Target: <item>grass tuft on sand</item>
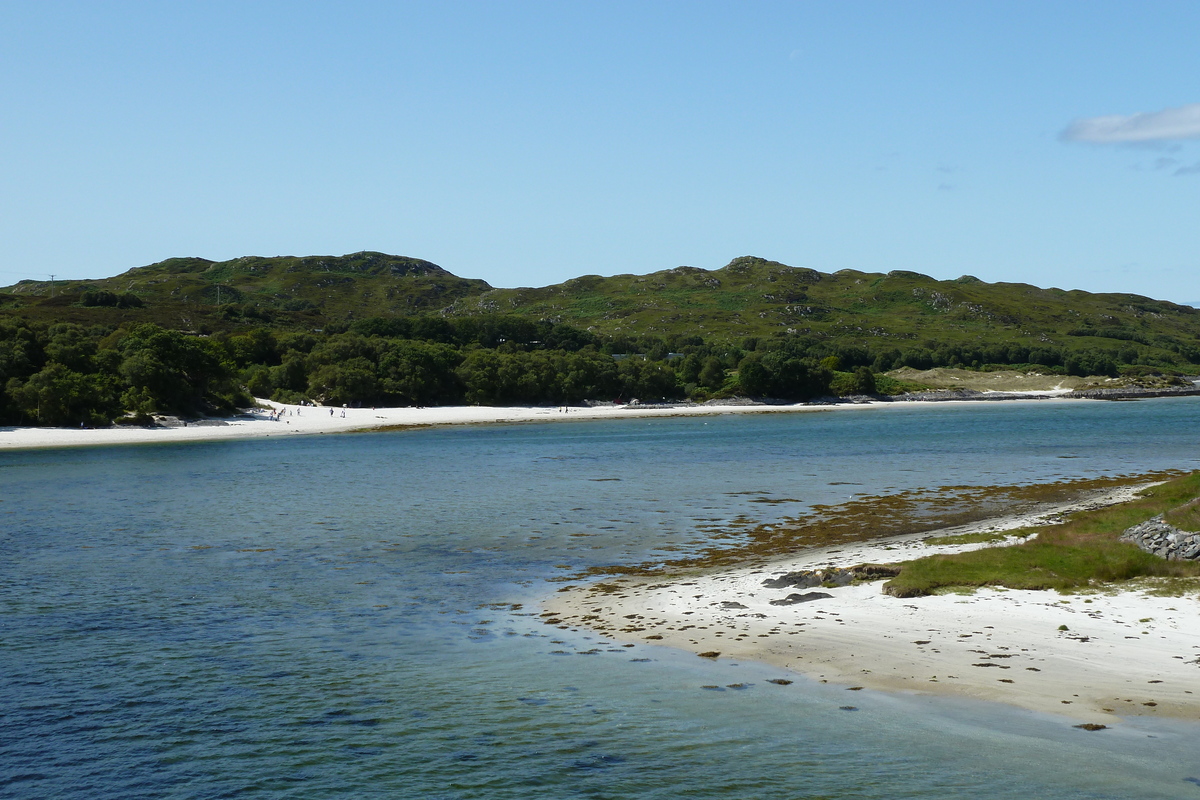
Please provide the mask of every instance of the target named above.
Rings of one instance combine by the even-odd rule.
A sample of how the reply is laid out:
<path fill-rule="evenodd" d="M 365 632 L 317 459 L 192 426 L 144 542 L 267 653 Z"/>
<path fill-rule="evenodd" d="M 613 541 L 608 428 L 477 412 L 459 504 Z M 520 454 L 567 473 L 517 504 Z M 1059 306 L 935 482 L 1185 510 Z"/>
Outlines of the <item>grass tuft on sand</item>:
<path fill-rule="evenodd" d="M 1016 537 L 1025 538 L 1036 533 L 1035 529 L 1020 529 L 1011 531 L 991 532 L 983 532 L 931 537 L 924 540 L 925 544 L 934 546 L 985 543 L 997 542 Z"/>
<path fill-rule="evenodd" d="M 1037 539 L 1008 547 L 991 548 L 964 553 L 929 556 L 900 564 L 901 573 L 883 586 L 887 594 L 899 597 L 923 596 L 950 587 L 1000 586 L 1015 589 L 1052 589 L 1064 592 L 1145 578 L 1188 580 L 1195 589 L 1200 589 L 1200 563 L 1164 560 L 1117 539 L 1124 530 L 1156 515 L 1178 510 L 1196 514 L 1194 502 L 1200 495 L 1200 471 L 1154 487 L 1129 503 L 1078 513 L 1064 523 L 1039 529 Z"/>

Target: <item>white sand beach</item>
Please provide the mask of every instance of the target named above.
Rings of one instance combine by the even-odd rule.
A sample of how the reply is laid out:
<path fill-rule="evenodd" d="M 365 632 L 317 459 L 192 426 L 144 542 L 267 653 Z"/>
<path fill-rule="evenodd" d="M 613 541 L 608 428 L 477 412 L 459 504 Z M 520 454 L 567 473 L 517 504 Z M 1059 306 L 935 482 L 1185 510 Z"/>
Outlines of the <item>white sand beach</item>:
<path fill-rule="evenodd" d="M 142 444 L 357 432 L 381 429 L 472 424 L 500 424 L 634 418 L 780 413 L 808 413 L 931 405 L 948 406 L 972 401 L 955 400 L 895 402 L 879 401 L 833 404 L 716 404 L 659 406 L 647 405 L 614 405 L 555 407 L 530 406 L 508 407 L 470 406 L 355 408 L 286 405 L 260 399 L 261 408 L 250 409 L 236 417 L 149 428 L 118 426 L 100 429 L 16 427 L 0 427 L 0 449 Z M 1097 402 L 1091 400 L 1061 399 L 1046 393 L 1039 402 Z M 988 403 L 1031 402 L 1027 399 L 997 400 Z M 271 419 L 271 410 L 281 413 L 277 419 Z"/>
<path fill-rule="evenodd" d="M 763 581 L 791 571 L 900 561 L 936 552 L 956 552 L 985 545 L 931 546 L 923 541 L 937 535 L 1006 530 L 1052 521 L 1073 510 L 1127 500 L 1134 490 L 1125 488 L 1082 503 L 1045 509 L 1036 516 L 996 519 L 936 532 L 805 552 L 777 562 L 678 578 L 620 578 L 603 580 L 616 591 L 597 591 L 595 584 L 552 595 L 544 606 L 548 619 L 568 628 L 590 628 L 620 641 L 669 646 L 725 658 L 758 660 L 807 677 L 856 689 L 957 695 L 1065 715 L 1081 723 L 1112 724 L 1122 716 L 1143 715 L 1200 719 L 1200 597 L 1158 597 L 1144 590 L 1063 595 L 1054 592 L 983 589 L 968 595 L 951 594 L 901 599 L 885 595 L 879 582 L 813 590 L 830 597 L 792 605 L 771 605 L 798 590 L 765 588 Z"/>
<path fill-rule="evenodd" d="M 806 405 L 751 405 L 660 407 L 637 406 L 559 407 L 503 407 L 465 406 L 378 408 L 351 408 L 285 405 L 265 400 L 258 400 L 266 408 L 250 410 L 236 417 L 149 428 L 117 426 L 103 429 L 39 428 L 32 427 L 0 428 L 0 449 L 158 443 L 358 432 L 390 428 L 477 424 L 520 423 L 665 416 L 820 411 L 830 407 Z M 270 408 L 280 413 L 272 420 Z"/>

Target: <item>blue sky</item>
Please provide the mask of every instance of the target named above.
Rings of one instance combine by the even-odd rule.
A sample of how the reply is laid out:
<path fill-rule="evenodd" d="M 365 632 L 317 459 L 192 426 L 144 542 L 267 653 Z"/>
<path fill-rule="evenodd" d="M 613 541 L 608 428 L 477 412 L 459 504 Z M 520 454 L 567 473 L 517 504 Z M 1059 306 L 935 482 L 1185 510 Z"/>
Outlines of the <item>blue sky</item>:
<path fill-rule="evenodd" d="M 1193 2 L 616 2 L 256 3 L 0 2 L 0 284 L 33 279 L 103 277 L 172 256 L 308 255 L 375 250 L 419 257 L 498 286 L 546 285 L 584 274 L 642 273 L 683 265 L 717 268 L 741 254 L 817 269 L 914 270 L 945 279 L 971 273 L 985 280 L 1143 294 L 1179 302 L 1200 301 L 1200 121 L 1200 4 Z"/>

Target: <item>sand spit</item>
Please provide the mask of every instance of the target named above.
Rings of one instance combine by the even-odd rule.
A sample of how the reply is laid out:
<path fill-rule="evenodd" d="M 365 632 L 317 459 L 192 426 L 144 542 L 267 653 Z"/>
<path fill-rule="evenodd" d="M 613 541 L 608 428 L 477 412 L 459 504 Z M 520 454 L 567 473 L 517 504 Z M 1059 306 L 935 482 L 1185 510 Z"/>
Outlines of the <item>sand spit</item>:
<path fill-rule="evenodd" d="M 1037 514 L 992 520 L 935 532 L 804 552 L 793 558 L 723 571 L 672 578 L 617 578 L 556 593 L 544 604 L 548 622 L 572 628 L 590 628 L 616 640 L 675 647 L 712 657 L 756 660 L 845 688 L 957 695 L 1067 716 L 1078 722 L 1108 724 L 1129 715 L 1200 719 L 1200 597 L 1155 597 L 1149 584 L 1130 592 L 1063 595 L 1054 592 L 982 589 L 971 595 L 950 594 L 901 599 L 884 595 L 879 582 L 815 589 L 767 588 L 763 582 L 792 571 L 898 561 L 938 552 L 958 552 L 988 545 L 929 546 L 929 537 L 984 531 L 1001 531 L 1057 521 L 1064 513 L 1128 500 L 1138 487 L 1125 487 L 1085 501 L 1046 509 Z M 822 597 L 786 605 L 777 604 L 790 596 L 814 593 Z"/>

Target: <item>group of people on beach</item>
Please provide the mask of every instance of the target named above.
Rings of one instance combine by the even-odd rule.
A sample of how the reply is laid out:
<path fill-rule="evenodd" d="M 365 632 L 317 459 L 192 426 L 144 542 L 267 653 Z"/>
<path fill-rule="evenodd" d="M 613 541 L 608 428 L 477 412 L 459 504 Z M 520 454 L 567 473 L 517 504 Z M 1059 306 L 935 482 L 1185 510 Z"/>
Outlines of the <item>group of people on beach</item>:
<path fill-rule="evenodd" d="M 268 419 L 271 421 L 278 421 L 286 416 L 300 416 L 302 406 L 297 406 L 294 411 L 287 407 L 282 407 L 277 409 L 273 409 L 269 412 Z M 341 418 L 346 418 L 347 405 L 343 405 L 341 409 Z M 330 416 L 333 417 L 337 407 L 330 406 L 329 409 Z"/>

